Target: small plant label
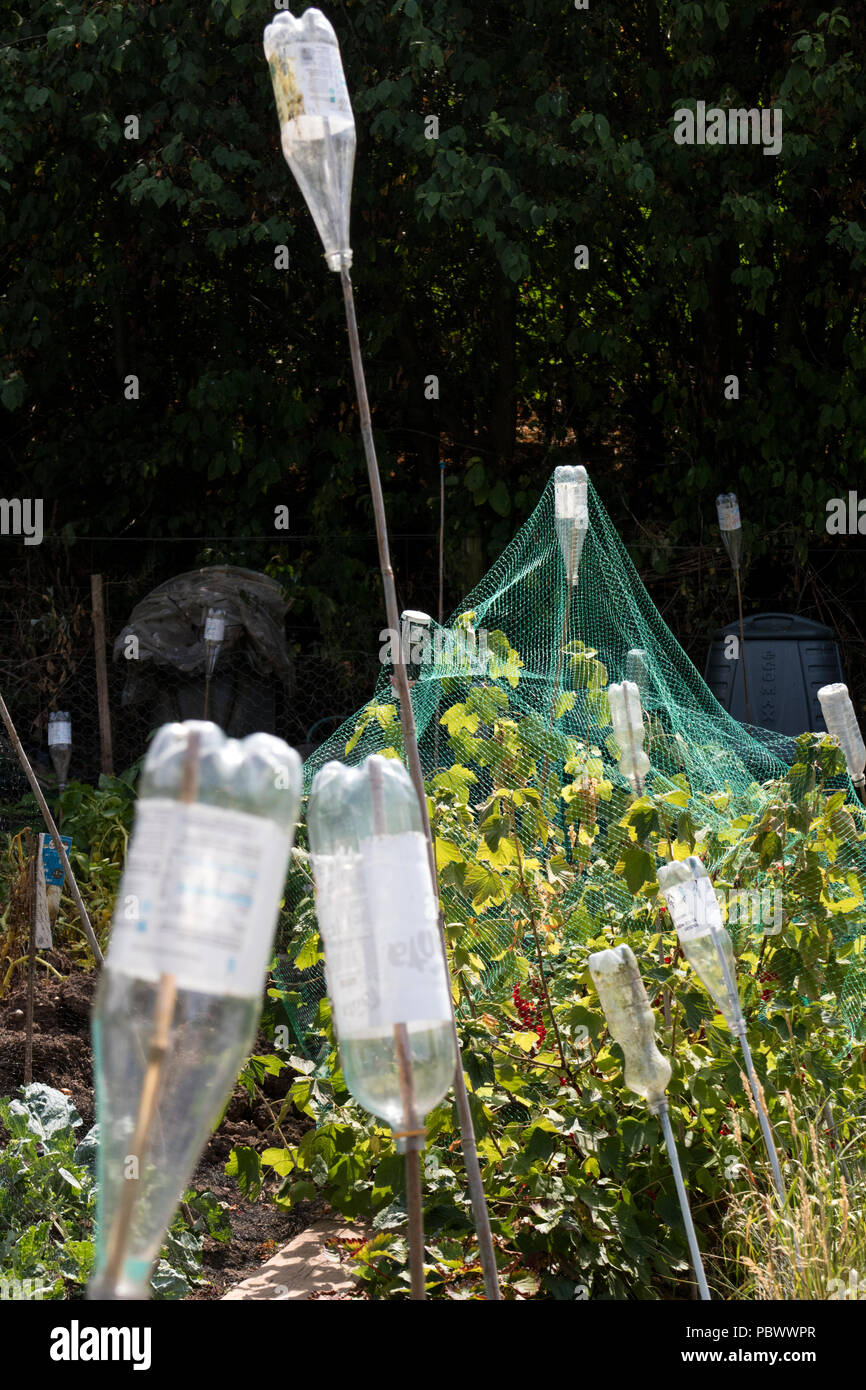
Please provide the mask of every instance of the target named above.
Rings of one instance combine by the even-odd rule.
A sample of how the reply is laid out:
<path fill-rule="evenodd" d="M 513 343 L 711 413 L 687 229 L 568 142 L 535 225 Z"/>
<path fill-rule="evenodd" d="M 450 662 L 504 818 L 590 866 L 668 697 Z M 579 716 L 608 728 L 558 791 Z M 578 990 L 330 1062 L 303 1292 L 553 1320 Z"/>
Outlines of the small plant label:
<path fill-rule="evenodd" d="M 64 870 L 51 836 L 43 832 L 40 836 L 40 850 L 45 882 L 46 885 L 62 885 L 64 880 Z M 72 842 L 71 837 L 61 836 L 60 838 L 68 855 Z"/>

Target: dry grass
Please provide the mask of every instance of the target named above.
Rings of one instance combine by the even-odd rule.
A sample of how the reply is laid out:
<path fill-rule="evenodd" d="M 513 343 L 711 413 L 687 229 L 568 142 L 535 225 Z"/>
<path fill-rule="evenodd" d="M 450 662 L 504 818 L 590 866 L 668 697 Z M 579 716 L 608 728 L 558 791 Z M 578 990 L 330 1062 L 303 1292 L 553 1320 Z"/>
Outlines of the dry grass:
<path fill-rule="evenodd" d="M 843 1144 L 840 1133 L 826 1134 L 830 1114 L 823 1108 L 814 1119 L 797 1118 L 790 1092 L 785 1093 L 790 1126 L 788 1140 L 791 1156 L 785 1165 L 787 1198 L 783 1209 L 770 1183 L 766 1188 L 755 1180 L 744 1158 L 743 1170 L 748 1176 L 748 1185 L 735 1193 L 727 1214 L 723 1236 L 727 1268 L 737 1270 L 737 1283 L 728 1290 L 728 1297 L 741 1300 L 819 1300 L 853 1298 L 866 1299 L 866 1172 L 862 1160 L 866 1127 L 860 1120 L 856 1134 Z M 742 1134 L 735 1119 L 734 1132 L 742 1152 Z"/>

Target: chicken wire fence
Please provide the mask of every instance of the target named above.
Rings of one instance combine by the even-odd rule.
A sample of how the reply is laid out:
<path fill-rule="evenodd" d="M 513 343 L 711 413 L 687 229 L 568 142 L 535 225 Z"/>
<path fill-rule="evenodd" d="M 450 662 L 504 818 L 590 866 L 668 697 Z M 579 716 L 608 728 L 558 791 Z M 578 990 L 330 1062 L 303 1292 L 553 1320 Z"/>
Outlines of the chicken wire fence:
<path fill-rule="evenodd" d="M 446 924 L 481 965 L 474 998 L 503 998 L 522 977 L 518 960 L 534 959 L 526 897 L 518 880 L 521 855 L 547 869 L 559 945 L 544 964 L 553 974 L 574 946 L 619 930 L 659 934 L 658 897 L 647 889 L 638 896 L 619 866 L 594 862 L 603 839 L 638 849 L 654 814 L 650 803 L 628 830 L 635 795 L 618 767 L 619 750 L 611 726 L 608 686 L 632 678 L 640 687 L 649 762 L 645 788 L 674 824 L 667 832 L 668 854 L 701 850 L 718 889 L 736 891 L 743 844 L 760 844 L 760 871 L 750 884 L 760 894 L 773 890 L 772 922 L 733 914 L 728 923 L 739 954 L 751 944 L 762 955 L 768 933 L 774 933 L 773 972 L 805 999 L 824 1001 L 843 1018 L 853 1036 L 863 1036 L 864 1015 L 866 815 L 835 748 L 824 734 L 824 773 L 803 802 L 818 746 L 739 724 L 722 708 L 657 611 L 591 481 L 588 487 L 588 523 L 574 583 L 569 583 L 566 554 L 557 536 L 552 479 L 530 518 L 442 628 L 433 623 L 408 657 L 421 761 L 429 794 L 435 799 L 439 887 Z M 302 832 L 289 880 L 277 970 L 287 1014 L 301 1046 L 315 1047 L 318 1005 L 325 992 L 312 882 Z M 389 672 L 383 669 L 372 698 L 309 757 L 305 765 L 305 793 L 317 771 L 331 758 L 354 765 L 373 752 L 402 757 L 398 710 Z M 768 845 L 775 860 L 790 859 L 778 917 L 776 863 L 766 863 Z M 802 821 L 806 804 L 831 819 L 819 832 Z"/>

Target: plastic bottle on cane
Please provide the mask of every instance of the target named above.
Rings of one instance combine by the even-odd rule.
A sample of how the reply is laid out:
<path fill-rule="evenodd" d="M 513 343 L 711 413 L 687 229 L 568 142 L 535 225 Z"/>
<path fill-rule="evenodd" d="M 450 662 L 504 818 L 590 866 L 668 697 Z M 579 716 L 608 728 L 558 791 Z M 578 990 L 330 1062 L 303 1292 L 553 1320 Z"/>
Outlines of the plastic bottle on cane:
<path fill-rule="evenodd" d="M 628 946 L 624 944 L 589 956 L 589 968 L 612 1036 L 622 1049 L 624 1057 L 624 1077 L 626 1086 L 645 1098 L 651 1113 L 659 1118 L 673 1172 L 690 1251 L 702 1300 L 710 1298 L 669 1117 L 666 1090 L 671 1074 L 671 1064 L 659 1051 L 655 1043 L 655 1019 L 634 955 Z"/>
<path fill-rule="evenodd" d="M 332 1004 L 343 1072 L 349 1088 L 364 1107 L 391 1125 L 398 1137 L 407 1129 L 421 1129 L 424 1116 L 443 1098 L 453 1079 L 456 1060 L 451 1029 L 447 978 L 438 935 L 435 902 L 417 800 L 409 775 L 398 761 L 374 755 L 355 769 L 330 761 L 315 776 L 309 799 L 308 833 L 316 884 L 317 913 L 325 952 L 327 984 Z M 397 1026 L 406 1028 L 414 1116 L 408 1114 Z"/>
<path fill-rule="evenodd" d="M 264 30 L 264 44 L 277 106 L 283 153 L 307 202 L 324 245 L 327 264 L 332 271 L 348 270 L 353 262 L 349 236 L 349 211 L 356 141 L 354 117 L 342 67 L 338 42 L 332 25 L 318 8 L 308 8 L 299 19 L 283 9 Z"/>
<path fill-rule="evenodd" d="M 732 1033 L 739 1040 L 767 1153 L 779 1199 L 784 1205 L 785 1193 L 775 1142 L 759 1089 L 736 982 L 736 964 L 730 937 L 721 920 L 721 911 L 707 869 L 697 856 L 660 867 L 657 876 L 684 954 L 725 1018 Z"/>
<path fill-rule="evenodd" d="M 300 800 L 302 776 L 299 756 L 281 740 L 259 733 L 240 741 L 229 739 L 212 723 L 193 721 L 163 726 L 153 740 L 142 770 L 134 829 L 116 905 L 111 940 L 94 1007 L 92 1024 L 98 1123 L 99 1243 L 89 1298 L 146 1299 L 150 1271 L 180 1195 L 254 1039 L 272 941 Z"/>

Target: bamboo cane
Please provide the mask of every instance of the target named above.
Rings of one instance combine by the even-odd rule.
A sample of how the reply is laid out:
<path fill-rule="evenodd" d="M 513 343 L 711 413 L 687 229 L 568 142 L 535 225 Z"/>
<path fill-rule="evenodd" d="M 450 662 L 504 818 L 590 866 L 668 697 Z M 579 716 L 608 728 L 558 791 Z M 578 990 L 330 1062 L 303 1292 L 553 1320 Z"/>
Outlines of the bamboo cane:
<path fill-rule="evenodd" d="M 386 516 L 374 441 L 355 311 L 352 284 L 348 269 L 344 266 L 340 271 L 344 299 L 351 358 L 358 400 L 361 430 L 373 507 L 388 627 L 395 633 L 400 632 L 397 598 L 389 546 Z M 453 1003 L 449 992 L 452 1031 L 457 1060 L 454 1083 L 463 1154 L 487 1297 L 491 1301 L 501 1300 L 495 1256 L 462 1063 L 460 1043 Z M 415 727 L 414 714 L 402 649 L 399 641 L 394 671 L 405 755 L 418 799 L 435 896 L 438 902 L 438 882 L 429 814 Z M 450 981 L 450 971 L 441 905 L 438 915 L 440 944 Z"/>

